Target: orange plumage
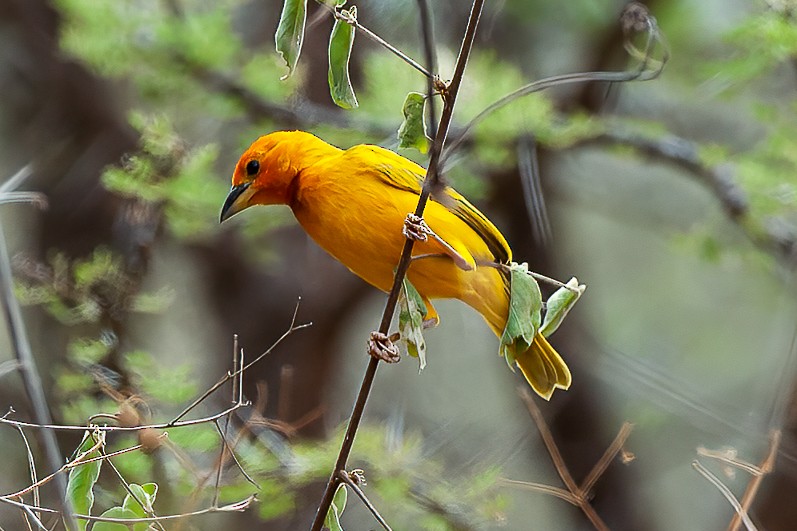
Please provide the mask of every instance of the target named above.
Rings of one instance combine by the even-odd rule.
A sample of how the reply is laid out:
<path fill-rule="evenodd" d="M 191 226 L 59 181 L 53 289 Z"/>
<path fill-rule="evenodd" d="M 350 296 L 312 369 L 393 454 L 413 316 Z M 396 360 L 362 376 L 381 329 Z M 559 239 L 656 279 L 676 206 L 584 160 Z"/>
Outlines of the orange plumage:
<path fill-rule="evenodd" d="M 221 221 L 252 205 L 287 204 L 303 228 L 320 246 L 367 282 L 384 291 L 389 291 L 405 239 L 402 233 L 405 217 L 415 209 L 425 171 L 421 166 L 391 151 L 373 145 L 359 145 L 342 151 L 305 131 L 271 133 L 256 140 L 240 158 L 232 178 L 233 187 L 222 210 Z M 487 264 L 508 263 L 512 257 L 507 241 L 489 220 L 454 189 L 448 187 L 430 200 L 424 212 L 424 221 L 440 239 L 431 238 L 414 243 L 413 256 L 430 255 L 412 261 L 407 276 L 427 304 L 427 319 L 439 319 L 429 299 L 456 298 L 476 309 L 499 338 L 504 329 L 509 311 L 509 279 L 503 271 Z M 556 388 L 567 389 L 572 381 L 567 366 L 543 336 L 537 334 L 530 348 L 516 357 L 516 363 L 534 390 L 547 400 Z"/>

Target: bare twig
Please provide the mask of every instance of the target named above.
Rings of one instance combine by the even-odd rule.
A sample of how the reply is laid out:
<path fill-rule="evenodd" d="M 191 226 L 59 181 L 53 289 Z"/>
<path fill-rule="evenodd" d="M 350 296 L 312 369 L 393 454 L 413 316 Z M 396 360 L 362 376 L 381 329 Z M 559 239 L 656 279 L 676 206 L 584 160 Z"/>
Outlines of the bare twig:
<path fill-rule="evenodd" d="M 554 496 L 568 502 L 575 506 L 579 506 L 579 502 L 577 498 L 574 494 L 567 490 L 540 483 L 528 482 L 515 480 L 504 478 L 499 478 L 498 483 L 531 491 Z"/>
<path fill-rule="evenodd" d="M 594 485 L 605 471 L 611 462 L 622 449 L 633 428 L 633 424 L 628 421 L 624 422 L 615 438 L 582 483 L 580 487 L 580 493 L 587 497 Z"/>
<path fill-rule="evenodd" d="M 355 493 L 361 500 L 372 515 L 383 528 L 388 531 L 392 531 L 392 529 L 373 504 L 359 486 L 359 483 L 352 479 L 348 472 L 342 469 L 339 473 L 339 476 L 342 482 L 346 483 Z"/>
<path fill-rule="evenodd" d="M 607 83 L 651 80 L 656 78 L 660 75 L 669 59 L 669 51 L 665 41 L 652 16 L 647 18 L 645 25 L 647 32 L 646 46 L 642 52 L 632 46 L 628 47 L 628 40 L 626 49 L 634 56 L 640 59 L 639 65 L 633 70 L 614 72 L 584 72 L 567 74 L 550 77 L 527 84 L 504 96 L 490 105 L 480 112 L 458 132 L 457 136 L 448 147 L 443 158 L 444 162 L 467 137 L 473 128 L 491 114 L 522 97 L 560 85 L 598 81 Z M 657 61 L 652 58 L 658 44 L 663 48 L 661 59 Z"/>
<path fill-rule="evenodd" d="M 623 424 L 618 434 L 590 472 L 580 486 L 576 484 L 566 465 L 550 430 L 542 414 L 529 391 L 525 387 L 518 390 L 541 436 L 556 470 L 571 495 L 567 497 L 562 489 L 536 484 L 525 484 L 525 488 L 557 496 L 579 507 L 597 531 L 608 531 L 608 528 L 589 502 L 590 491 L 594 485 L 623 446 L 631 430 L 631 424 L 627 422 Z"/>
<path fill-rule="evenodd" d="M 129 484 L 118 469 L 113 463 L 109 456 L 105 452 L 104 447 L 100 447 L 100 452 L 104 458 L 104 462 L 111 468 L 123 486 L 126 491 L 139 505 L 148 517 L 157 518 L 157 516 L 151 508 L 146 504 L 144 500 L 141 500 L 138 496 L 132 489 Z M 161 523 L 155 520 L 153 523 L 160 531 L 165 531 Z"/>
<path fill-rule="evenodd" d="M 733 507 L 738 515 L 744 523 L 748 531 L 757 531 L 757 529 L 750 519 L 746 511 L 735 497 L 728 487 L 723 484 L 720 479 L 703 466 L 698 460 L 692 462 L 693 468 L 715 486 L 726 499 Z"/>
<path fill-rule="evenodd" d="M 735 531 L 738 529 L 742 519 L 742 514 L 747 514 L 758 491 L 765 475 L 769 474 L 773 469 L 778 452 L 782 435 L 781 430 L 775 429 L 770 431 L 770 444 L 768 453 L 762 462 L 758 467 L 757 473 L 754 474 L 743 495 L 741 502 L 742 513 L 737 511 L 728 528 L 728 531 Z"/>
<path fill-rule="evenodd" d="M 34 457 L 28 440 L 22 428 L 17 426 L 17 428 L 23 440 L 25 446 L 29 469 L 30 476 L 32 484 L 36 484 L 38 481 Z M 40 496 L 38 486 L 33 491 L 33 506 L 40 506 Z"/>
<path fill-rule="evenodd" d="M 438 130 L 431 147 L 430 162 L 414 214 L 421 218 L 432 190 L 439 186 L 440 179 L 439 170 L 440 157 L 451 123 L 455 102 L 475 37 L 484 2 L 484 0 L 474 0 L 452 79 L 443 93 L 444 106 Z M 378 366 L 379 360 L 373 357 L 370 360 L 360 388 L 336 463 L 327 485 L 312 525 L 312 531 L 320 531 L 332 501 L 336 488 L 340 481 L 339 471 L 344 471 Z M 405 242 L 379 328 L 380 333 L 387 334 L 394 313 L 402 283 L 410 263 L 414 241 L 408 238 Z"/>
<path fill-rule="evenodd" d="M 410 66 L 428 78 L 434 77 L 430 72 L 416 61 L 400 50 L 380 37 L 376 34 L 358 22 L 348 11 L 328 5 L 322 0 L 315 0 L 323 7 L 331 11 L 336 19 L 341 20 L 354 27 L 370 39 L 386 49 L 398 57 Z"/>
<path fill-rule="evenodd" d="M 27 335 L 19 304 L 13 294 L 11 266 L 7 247 L 2 228 L 0 228 L 0 297 L 14 353 L 18 363 L 24 386 L 32 407 L 34 418 L 37 424 L 51 424 L 52 420 L 44 391 L 44 386 L 40 377 Z M 47 430 L 43 430 L 41 436 L 47 461 L 51 469 L 57 469 L 64 463 L 54 432 Z M 0 193 L 8 194 L 30 174 L 30 167 L 25 167 L 0 188 Z M 66 480 L 61 475 L 55 480 L 60 503 L 67 515 L 72 513 L 66 494 Z M 67 529 L 77 529 L 76 521 L 67 516 L 65 522 Z"/>
<path fill-rule="evenodd" d="M 170 515 L 164 515 L 155 517 L 133 518 L 116 518 L 76 514 L 72 513 L 72 517 L 77 519 L 96 522 L 104 522 L 117 523 L 125 525 L 129 525 L 140 523 L 160 522 L 185 518 L 213 513 L 226 512 L 241 512 L 247 510 L 251 504 L 255 499 L 255 494 L 244 499 L 234 503 L 218 507 L 210 507 L 200 510 Z M 52 514 L 60 515 L 62 512 L 55 509 L 44 507 L 34 507 L 5 496 L 0 496 L 0 502 L 16 506 L 31 511 L 31 517 L 34 510 Z M 46 529 L 42 524 L 42 529 Z"/>

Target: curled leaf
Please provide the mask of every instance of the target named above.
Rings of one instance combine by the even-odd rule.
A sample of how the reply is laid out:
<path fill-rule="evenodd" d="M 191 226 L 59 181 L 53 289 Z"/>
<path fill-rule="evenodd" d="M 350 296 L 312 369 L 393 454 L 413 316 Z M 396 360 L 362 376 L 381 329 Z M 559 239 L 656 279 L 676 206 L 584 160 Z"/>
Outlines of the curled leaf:
<path fill-rule="evenodd" d="M 78 514 L 90 515 L 94 500 L 93 488 L 99 477 L 102 461 L 97 460 L 82 464 L 76 465 L 69 470 L 66 494 L 71 505 Z M 96 443 L 90 431 L 86 431 L 76 454 L 79 456 L 92 449 Z M 77 520 L 79 530 L 84 531 L 89 523 L 85 520 Z M 99 450 L 93 450 L 86 458 L 100 457 Z"/>
<path fill-rule="evenodd" d="M 275 35 L 275 39 L 276 49 L 283 59 L 288 67 L 288 73 L 281 77 L 282 80 L 288 78 L 293 72 L 300 56 L 305 30 L 306 15 L 307 7 L 307 0 L 285 0 L 283 6 L 279 23 Z"/>
<path fill-rule="evenodd" d="M 339 106 L 346 109 L 352 109 L 358 107 L 358 103 L 354 93 L 349 74 L 349 61 L 355 34 L 355 26 L 338 17 L 334 24 L 330 37 L 328 53 L 329 61 L 328 81 L 332 100 Z M 352 6 L 349 10 L 339 11 L 345 19 L 356 20 L 356 7 Z"/>
<path fill-rule="evenodd" d="M 335 493 L 330 507 L 324 521 L 324 527 L 329 529 L 331 531 L 344 531 L 340 523 L 340 518 L 345 508 L 347 500 L 347 488 L 345 484 L 340 484 Z"/>
<path fill-rule="evenodd" d="M 533 339 L 540 327 L 541 320 L 542 300 L 541 292 L 536 280 L 528 274 L 528 267 L 526 263 L 518 264 L 513 262 L 509 265 L 510 269 L 510 297 L 509 312 L 506 325 L 500 340 L 499 354 L 504 357 L 509 367 L 514 371 L 515 359 L 517 355 L 526 351 L 531 346 Z"/>
<path fill-rule="evenodd" d="M 423 335 L 423 318 L 428 312 L 421 296 L 409 280 L 404 278 L 398 300 L 399 312 L 399 325 L 400 339 L 398 343 L 404 347 L 409 355 L 419 359 L 419 372 L 426 367 L 426 347 Z"/>
<path fill-rule="evenodd" d="M 565 287 L 560 288 L 550 296 L 546 303 L 546 312 L 541 326 L 539 331 L 543 336 L 547 337 L 557 330 L 564 318 L 586 289 L 586 285 L 578 283 L 577 279 L 574 277 L 567 282 L 567 286 L 574 289 L 569 289 Z"/>
<path fill-rule="evenodd" d="M 426 130 L 424 110 L 426 98 L 425 95 L 417 92 L 410 92 L 405 99 L 402 110 L 404 119 L 398 131 L 397 135 L 399 142 L 399 148 L 416 148 L 422 153 L 427 153 L 430 141 L 426 134 Z"/>

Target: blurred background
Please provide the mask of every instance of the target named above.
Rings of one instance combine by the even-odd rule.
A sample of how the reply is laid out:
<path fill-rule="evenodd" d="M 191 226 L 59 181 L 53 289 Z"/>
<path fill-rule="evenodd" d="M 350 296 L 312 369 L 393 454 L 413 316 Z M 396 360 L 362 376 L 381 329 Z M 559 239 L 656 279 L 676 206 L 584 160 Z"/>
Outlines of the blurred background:
<path fill-rule="evenodd" d="M 236 411 L 226 433 L 255 488 L 229 458 L 220 459 L 220 435 L 212 423 L 169 430 L 169 438 L 112 460 L 127 482 L 158 484 L 157 515 L 185 513 L 258 495 L 248 512 L 208 514 L 162 525 L 166 529 L 304 529 L 310 525 L 367 362 L 364 341 L 377 326 L 386 298 L 318 249 L 284 207 L 254 208 L 219 227 L 218 217 L 236 160 L 254 138 L 277 129 L 305 129 L 342 148 L 365 142 L 396 149 L 402 102 L 409 91 L 426 92 L 426 79 L 360 33 L 355 40 L 349 71 L 360 107 L 346 112 L 332 104 L 327 83 L 327 46 L 333 18 L 329 10 L 309 1 L 305 43 L 295 75 L 281 82 L 287 70 L 273 48 L 282 2 L 254 0 L 1 0 L 0 5 L 0 180 L 30 174 L 16 189 L 43 193 L 49 207 L 11 203 L 0 210 L 26 329 L 54 421 L 81 426 L 94 414 L 127 411 L 131 425 L 168 421 L 231 368 L 234 333 L 250 359 L 269 348 L 288 328 L 300 297 L 296 324 L 314 323 L 292 333 L 245 375 L 244 393 L 255 405 Z M 552 340 L 571 367 L 574 385 L 546 402 L 535 399 L 576 482 L 582 482 L 626 422 L 634 423 L 631 435 L 593 487 L 589 501 L 609 529 L 726 529 L 735 511 L 722 492 L 693 466 L 695 459 L 740 500 L 754 476 L 733 463 L 761 466 L 771 449 L 777 458 L 748 507 L 758 529 L 784 530 L 797 528 L 797 404 L 794 393 L 796 316 L 794 267 L 797 262 L 797 24 L 793 1 L 646 1 L 669 45 L 672 59 L 654 82 L 572 84 L 523 98 L 481 122 L 447 159 L 446 178 L 490 217 L 508 238 L 516 258 L 540 273 L 566 281 L 574 275 L 589 288 Z M 394 529 L 593 529 L 581 510 L 531 484 L 564 487 L 518 389 L 525 383 L 496 355 L 498 342 L 476 313 L 458 302 L 439 302 L 442 325 L 426 333 L 429 365 L 420 373 L 415 359 L 380 368 L 349 467 L 365 469 L 368 494 Z M 619 22 L 624 2 L 579 0 L 563 2 L 488 1 L 456 108 L 452 135 L 492 102 L 530 81 L 569 72 L 632 69 Z M 418 2 L 366 0 L 356 3 L 360 22 L 413 57 L 423 58 Z M 439 72 L 449 77 L 468 15 L 467 2 L 439 0 L 432 7 Z M 21 421 L 34 419 L 8 334 L 0 352 L 0 407 Z M 1 425 L 0 444 L 5 459 L 0 494 L 15 493 L 31 483 L 24 442 L 13 426 Z M 93 516 L 122 504 L 126 490 L 107 464 L 94 488 Z M 341 522 L 346 529 L 375 529 L 378 525 L 352 494 Z M 230 407 L 230 386 L 224 386 L 188 415 L 194 419 Z M 40 430 L 26 429 L 41 478 L 53 469 L 44 457 Z M 26 529 L 21 511 L 0 503 L 0 529 Z M 80 432 L 58 432 L 59 451 L 67 458 L 80 445 Z M 523 181 L 535 161 L 542 192 L 526 202 Z M 108 435 L 108 452 L 143 442 L 134 433 Z M 42 504 L 58 507 L 52 482 L 42 489 Z M 424 164 L 425 156 L 411 149 L 400 152 Z"/>

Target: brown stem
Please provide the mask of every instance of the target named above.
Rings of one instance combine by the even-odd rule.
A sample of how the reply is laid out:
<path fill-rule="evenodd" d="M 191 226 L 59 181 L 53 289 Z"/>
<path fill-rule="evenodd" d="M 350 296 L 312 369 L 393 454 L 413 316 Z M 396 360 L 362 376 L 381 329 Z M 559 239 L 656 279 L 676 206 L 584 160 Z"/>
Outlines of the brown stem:
<path fill-rule="evenodd" d="M 770 432 L 770 443 L 769 452 L 759 467 L 759 473 L 753 476 L 746 489 L 740 502 L 741 508 L 744 514 L 748 513 L 754 499 L 765 476 L 773 470 L 781 439 L 781 431 L 776 429 Z M 737 531 L 742 522 L 741 512 L 736 512 L 728 528 L 728 531 Z"/>

